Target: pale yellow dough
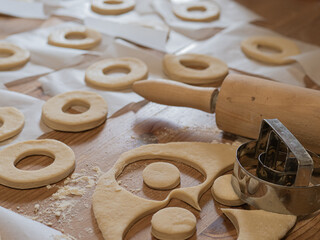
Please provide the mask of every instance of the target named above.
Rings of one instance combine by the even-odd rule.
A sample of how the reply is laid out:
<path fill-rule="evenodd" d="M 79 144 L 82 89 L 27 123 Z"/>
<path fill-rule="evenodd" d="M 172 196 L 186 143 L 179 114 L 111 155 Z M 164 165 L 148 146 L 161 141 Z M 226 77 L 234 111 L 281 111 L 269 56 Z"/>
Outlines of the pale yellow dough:
<path fill-rule="evenodd" d="M 0 107 L 0 122 L 2 125 L 0 128 L 0 141 L 3 141 L 8 139 L 20 133 L 24 126 L 24 115 L 17 109 L 13 107 Z"/>
<path fill-rule="evenodd" d="M 28 50 L 21 48 L 18 46 L 14 44 L 6 42 L 0 42 L 0 54 L 8 54 L 8 56 L 6 57 L 0 57 L 0 70 L 9 70 L 16 67 L 20 67 L 24 65 L 29 61 L 30 57 L 30 53 Z"/>
<path fill-rule="evenodd" d="M 220 13 L 220 9 L 218 5 L 215 2 L 211 1 L 198 1 L 196 2 L 190 2 L 178 4 L 173 5 L 173 13 L 179 18 L 186 21 L 207 22 L 209 22 L 219 18 Z"/>
<path fill-rule="evenodd" d="M 169 202 L 173 198 L 179 199 L 189 204 L 200 211 L 199 201 L 200 197 L 212 186 L 214 179 L 223 173 L 232 169 L 236 153 L 236 147 L 224 144 L 216 144 L 193 142 L 185 142 L 181 143 L 153 144 L 142 146 L 122 154 L 115 164 L 113 168 L 100 177 L 93 195 L 93 211 L 99 227 L 105 240 L 122 240 L 125 234 L 136 221 L 151 213 L 157 212 L 160 209 L 164 208 Z M 206 177 L 204 182 L 195 186 L 183 188 L 177 188 L 171 191 L 165 200 L 160 201 L 148 200 L 137 196 L 121 187 L 118 183 L 116 179 L 121 173 L 125 167 L 131 163 L 150 159 L 162 159 L 180 162 L 188 165 L 198 170 Z"/>
<path fill-rule="evenodd" d="M 218 59 L 210 56 L 199 54 L 186 54 L 178 55 L 166 54 L 163 59 L 163 69 L 166 74 L 170 79 L 175 80 L 186 83 L 193 84 L 200 84 L 215 83 L 216 85 L 220 85 L 228 73 L 228 67 L 225 63 Z M 199 69 L 195 69 L 196 67 L 200 67 Z"/>
<path fill-rule="evenodd" d="M 172 164 L 164 162 L 155 162 L 157 163 L 152 163 L 147 166 L 143 171 L 143 179 L 145 184 L 150 187 L 155 189 L 166 190 L 174 188 L 180 183 L 180 172 L 178 168 Z"/>
<path fill-rule="evenodd" d="M 91 5 L 91 9 L 95 12 L 99 14 L 108 15 L 117 15 L 125 13 L 130 11 L 134 9 L 135 5 L 135 1 L 133 0 L 93 0 Z"/>
<path fill-rule="evenodd" d="M 24 189 L 34 188 L 43 186 L 54 183 L 68 176 L 75 168 L 75 156 L 71 148 L 59 141 L 51 139 L 45 139 L 43 140 L 33 140 L 16 143 L 5 148 L 0 151 L 0 184 L 13 188 Z M 54 162 L 50 165 L 42 169 L 30 171 L 31 170 L 20 170 L 14 166 L 22 159 L 28 156 L 32 156 L 33 155 L 45 155 L 53 158 Z"/>
<path fill-rule="evenodd" d="M 238 233 L 238 237 L 237 240 L 278 240 L 283 238 L 286 234 L 295 224 L 297 217 L 292 215 L 286 215 L 259 210 L 253 210 L 231 209 L 221 209 L 231 221 L 235 227 Z"/>
<path fill-rule="evenodd" d="M 182 240 L 186 239 L 190 237 L 195 233 L 196 229 L 196 217 L 189 211 L 183 208 L 175 207 L 165 208 L 160 210 L 154 214 L 151 221 L 152 229 L 152 235 L 161 240 Z"/>
<path fill-rule="evenodd" d="M 146 64 L 142 61 L 136 58 L 124 57 L 126 58 L 111 58 L 105 59 L 95 63 L 88 67 L 85 74 L 85 79 L 88 85 L 89 85 L 106 89 L 115 90 L 130 88 L 134 82 L 139 80 L 146 79 L 148 75 L 148 68 Z M 109 76 L 104 74 L 105 72 L 120 68 L 129 70 L 129 73 L 124 76 L 118 77 Z"/>
<path fill-rule="evenodd" d="M 100 44 L 102 38 L 100 33 L 92 29 L 82 26 L 71 26 L 73 27 L 68 27 L 57 29 L 50 34 L 48 38 L 48 43 L 55 46 L 68 48 L 83 49 L 90 49 Z"/>
<path fill-rule="evenodd" d="M 238 196 L 233 189 L 231 182 L 232 176 L 232 174 L 227 174 L 219 177 L 215 180 L 211 189 L 212 194 L 214 199 L 218 202 L 224 205 L 229 206 L 238 206 L 244 204 L 244 203 Z"/>
<path fill-rule="evenodd" d="M 56 130 L 71 132 L 76 132 L 88 130 L 98 126 L 105 122 L 107 116 L 108 108 L 107 104 L 103 98 L 99 95 L 93 92 L 85 91 L 71 91 L 73 92 L 68 92 L 57 95 L 48 100 L 42 107 L 42 121 L 49 127 Z M 73 106 L 81 106 L 88 107 L 87 111 L 77 114 L 73 114 L 65 112 L 64 111 Z"/>
<path fill-rule="evenodd" d="M 300 51 L 297 45 L 292 41 L 281 37 L 263 36 L 256 36 L 254 37 L 250 37 L 246 39 L 241 42 L 241 49 L 247 56 L 251 58 L 265 63 L 279 65 L 288 64 L 296 61 L 292 58 L 289 57 L 297 55 L 301 52 Z M 280 52 L 265 52 L 259 49 L 259 47 L 266 47 L 277 50 Z"/>

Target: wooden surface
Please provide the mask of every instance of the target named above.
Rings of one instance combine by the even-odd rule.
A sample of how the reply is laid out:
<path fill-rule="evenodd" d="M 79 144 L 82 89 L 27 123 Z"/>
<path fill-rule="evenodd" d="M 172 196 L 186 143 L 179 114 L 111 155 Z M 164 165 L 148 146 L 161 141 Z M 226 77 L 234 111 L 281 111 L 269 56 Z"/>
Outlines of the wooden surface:
<path fill-rule="evenodd" d="M 80 133 L 74 133 L 50 132 L 41 137 L 57 139 L 69 145 L 75 151 L 77 162 L 75 173 L 95 178 L 97 174 L 93 169 L 97 166 L 103 171 L 110 169 L 121 153 L 141 145 L 152 143 L 162 143 L 176 141 L 195 141 L 210 142 L 214 140 L 231 143 L 236 137 L 232 135 L 222 133 L 215 127 L 215 115 L 192 109 L 165 106 L 142 101 L 138 103 L 130 104 L 108 118 L 105 124 L 92 130 Z M 62 203 L 50 197 L 65 184 L 61 181 L 49 189 L 45 187 L 29 190 L 15 190 L 0 185 L 0 205 L 32 217 L 79 239 L 102 239 L 91 209 L 91 196 L 94 188 L 85 187 L 86 183 L 76 183 L 87 191 L 83 196 L 77 196 L 66 198 L 73 201 L 73 207 L 62 212 L 66 215 L 57 218 L 54 214 L 56 202 Z M 248 0 L 236 0 L 240 3 L 264 17 L 266 22 L 259 21 L 255 24 L 272 29 L 282 34 L 310 43 L 320 45 L 320 2 L 316 0 L 270 0 L 266 1 Z M 221 212 L 221 205 L 212 200 L 211 194 L 208 190 L 200 200 L 201 212 L 196 211 L 182 201 L 172 200 L 168 206 L 182 206 L 193 212 L 197 218 L 197 234 L 190 239 L 236 239 L 237 234 L 232 224 Z M 162 199 L 169 193 L 152 190 L 143 185 L 141 178 L 141 172 L 144 163 L 129 166 L 120 177 L 124 186 L 129 189 L 138 189 L 136 195 L 152 199 Z M 61 20 L 54 18 L 45 21 L 20 19 L 2 16 L 0 20 L 0 38 L 15 33 L 55 24 Z M 305 217 L 299 220 L 295 227 L 288 233 L 287 239 L 319 239 L 320 227 L 320 215 Z M 8 89 L 30 95 L 45 100 L 49 98 L 42 91 L 41 86 L 36 77 L 21 80 L 7 84 Z M 124 239 L 152 239 L 150 232 L 150 215 L 135 224 Z M 177 164 L 182 174 L 182 186 L 196 185 L 203 180 L 203 176 L 195 170 L 186 166 Z M 28 157 L 17 166 L 26 169 L 35 169 L 48 165 L 52 160 L 45 157 Z M 306 77 L 305 80 L 309 88 L 320 88 Z M 39 211 L 34 207 L 40 205 Z"/>

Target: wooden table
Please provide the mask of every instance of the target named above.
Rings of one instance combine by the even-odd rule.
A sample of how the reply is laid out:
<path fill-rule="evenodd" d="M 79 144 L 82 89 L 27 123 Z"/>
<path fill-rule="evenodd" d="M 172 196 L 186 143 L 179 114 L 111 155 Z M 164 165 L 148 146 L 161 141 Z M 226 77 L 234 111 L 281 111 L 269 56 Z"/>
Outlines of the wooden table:
<path fill-rule="evenodd" d="M 40 137 L 57 139 L 69 145 L 75 151 L 77 164 L 75 173 L 95 177 L 98 173 L 94 170 L 97 165 L 104 172 L 111 168 L 120 154 L 138 146 L 151 143 L 163 143 L 177 141 L 193 141 L 210 142 L 214 140 L 231 143 L 237 137 L 232 135 L 220 132 L 215 125 L 215 116 L 193 109 L 163 106 L 145 101 L 130 104 L 108 118 L 105 124 L 92 130 L 80 133 L 67 133 L 52 131 Z M 31 217 L 79 239 L 103 239 L 95 221 L 91 207 L 91 198 L 94 188 L 87 188 L 83 196 L 68 197 L 73 201 L 73 206 L 65 210 L 60 218 L 54 215 L 54 201 L 50 196 L 65 184 L 61 181 L 50 188 L 45 187 L 29 190 L 17 190 L 0 186 L 0 205 Z M 245 0 L 236 0 L 240 3 L 264 17 L 267 21 L 260 21 L 255 24 L 269 28 L 286 36 L 298 39 L 313 44 L 320 45 L 320 2 L 316 0 L 271 0 L 267 1 Z M 168 206 L 181 206 L 187 208 L 195 214 L 198 220 L 197 229 L 197 235 L 190 239 L 236 239 L 237 234 L 232 224 L 222 213 L 220 209 L 221 205 L 213 201 L 209 190 L 200 199 L 201 212 L 196 211 L 188 205 L 178 200 L 172 200 Z M 4 16 L 0 16 L 0 39 L 15 33 L 52 25 L 62 21 L 54 17 L 46 21 L 20 19 Z M 120 177 L 126 188 L 138 188 L 137 195 L 148 198 L 158 200 L 165 198 L 167 191 L 161 192 L 149 189 L 143 185 L 141 178 L 143 163 L 129 166 Z M 303 217 L 288 234 L 287 239 L 319 239 L 318 235 L 320 231 L 320 215 Z M 5 84 L 10 90 L 20 92 L 45 100 L 49 98 L 43 92 L 36 76 Z M 124 239 L 152 239 L 150 232 L 150 222 L 151 216 L 147 216 L 134 225 Z M 182 174 L 182 187 L 197 184 L 203 180 L 203 175 L 191 168 L 177 164 Z M 49 165 L 52 160 L 46 157 L 33 156 L 25 159 L 17 165 L 23 169 L 36 169 Z M 305 81 L 308 87 L 318 89 L 320 88 L 306 77 Z"/>

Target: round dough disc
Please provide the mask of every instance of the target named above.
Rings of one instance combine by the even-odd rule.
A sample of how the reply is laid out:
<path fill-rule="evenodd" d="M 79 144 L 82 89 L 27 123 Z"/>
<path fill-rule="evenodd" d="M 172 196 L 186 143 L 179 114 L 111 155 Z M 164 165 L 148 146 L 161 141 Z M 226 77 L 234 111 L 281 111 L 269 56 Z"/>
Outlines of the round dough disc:
<path fill-rule="evenodd" d="M 224 205 L 231 206 L 238 206 L 244 204 L 244 203 L 238 196 L 234 191 L 231 183 L 232 175 L 233 174 L 227 174 L 219 177 L 215 180 L 211 190 L 213 197 L 216 201 Z"/>
<path fill-rule="evenodd" d="M 172 164 L 163 162 L 157 162 L 155 163 L 150 164 L 144 169 L 143 174 L 143 179 L 146 185 L 150 187 L 155 189 L 166 190 L 174 188 L 180 183 L 180 172 L 178 168 Z"/>
<path fill-rule="evenodd" d="M 152 235 L 159 239 L 163 239 L 167 240 L 170 239 L 174 239 L 181 240 L 186 239 L 192 236 L 196 230 L 196 217 L 189 211 L 183 208 L 175 207 L 169 207 L 161 210 L 154 214 L 151 221 L 152 229 Z"/>
<path fill-rule="evenodd" d="M 8 54 L 8 56 L 6 57 L 0 58 L 0 71 L 5 70 L 9 70 L 13 68 L 20 67 L 24 65 L 29 61 L 30 57 L 30 53 L 28 50 L 21 48 L 18 46 L 14 44 L 7 42 L 0 42 L 0 53 Z"/>
<path fill-rule="evenodd" d="M 3 141 L 8 139 L 16 135 L 21 132 L 24 126 L 24 115 L 17 109 L 13 107 L 0 107 L 0 123 L 2 123 L 2 125 L 0 128 L 0 141 Z"/>

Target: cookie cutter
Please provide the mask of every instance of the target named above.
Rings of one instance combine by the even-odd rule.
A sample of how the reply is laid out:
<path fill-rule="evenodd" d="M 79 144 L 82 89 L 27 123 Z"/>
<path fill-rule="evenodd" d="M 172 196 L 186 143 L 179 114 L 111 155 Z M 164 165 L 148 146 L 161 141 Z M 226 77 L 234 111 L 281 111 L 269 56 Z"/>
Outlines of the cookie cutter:
<path fill-rule="evenodd" d="M 257 208 L 282 214 L 305 215 L 313 213 L 320 209 L 320 160 L 319 156 L 305 149 L 290 131 L 277 119 L 263 119 L 261 126 L 259 139 L 241 145 L 238 149 L 231 183 L 237 195 L 245 202 Z"/>

